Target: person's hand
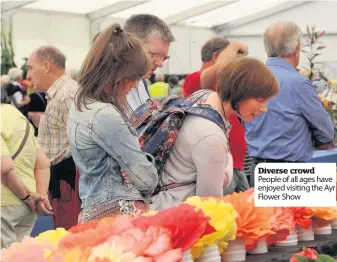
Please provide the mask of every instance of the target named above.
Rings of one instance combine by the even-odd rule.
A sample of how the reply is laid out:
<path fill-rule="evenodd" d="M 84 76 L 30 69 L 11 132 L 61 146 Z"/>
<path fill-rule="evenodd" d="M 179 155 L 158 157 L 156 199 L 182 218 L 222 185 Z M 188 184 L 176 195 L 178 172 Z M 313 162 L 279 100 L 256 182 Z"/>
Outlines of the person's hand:
<path fill-rule="evenodd" d="M 40 194 L 36 193 L 30 193 L 30 195 L 27 199 L 22 201 L 25 204 L 33 211 L 36 211 L 37 209 L 37 205 L 38 201 L 44 200 L 44 199 Z"/>
<path fill-rule="evenodd" d="M 318 149 L 321 150 L 328 150 L 334 148 L 334 146 L 331 142 L 331 144 L 324 144 L 319 146 Z"/>
<path fill-rule="evenodd" d="M 216 64 L 220 66 L 225 65 L 230 61 L 236 57 L 239 56 L 244 56 L 248 55 L 248 46 L 240 42 L 231 42 L 231 44 L 225 49 L 220 53 L 216 61 Z"/>
<path fill-rule="evenodd" d="M 247 56 L 248 54 L 248 46 L 246 44 L 239 42 L 232 42 L 231 45 L 233 45 L 233 49 L 234 47 L 237 51 L 237 55 L 240 56 Z"/>
<path fill-rule="evenodd" d="M 48 199 L 48 197 L 47 197 L 43 200 L 38 201 L 37 206 L 37 212 L 40 216 L 44 216 L 53 215 L 52 208 Z"/>

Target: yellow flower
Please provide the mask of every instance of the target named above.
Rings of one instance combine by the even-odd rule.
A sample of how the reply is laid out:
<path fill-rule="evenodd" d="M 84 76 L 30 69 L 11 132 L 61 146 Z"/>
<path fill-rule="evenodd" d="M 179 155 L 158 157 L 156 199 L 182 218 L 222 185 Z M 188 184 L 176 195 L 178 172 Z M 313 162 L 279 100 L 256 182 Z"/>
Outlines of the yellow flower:
<path fill-rule="evenodd" d="M 117 243 L 113 242 L 107 243 L 107 242 L 93 248 L 91 253 L 88 259 L 88 262 L 102 261 L 119 262 L 126 262 L 137 261 L 135 254 L 131 252 L 124 252 L 124 247 L 117 244 Z"/>
<path fill-rule="evenodd" d="M 55 230 L 50 230 L 42 233 L 38 236 L 35 238 L 42 243 L 47 240 L 48 241 L 56 248 L 57 247 L 60 240 L 60 239 L 69 234 L 64 228 L 58 228 Z"/>
<path fill-rule="evenodd" d="M 210 217 L 210 224 L 215 228 L 216 232 L 204 236 L 196 242 L 194 246 L 191 251 L 193 258 L 198 258 L 203 253 L 204 245 L 211 246 L 218 243 L 221 250 L 227 246 L 227 241 L 235 239 L 237 227 L 235 220 L 236 220 L 237 214 L 233 207 L 229 204 L 222 201 L 218 201 L 214 198 L 210 198 L 203 200 L 196 196 L 187 199 L 186 203 L 196 207 L 197 210 L 200 209 L 203 211 L 206 216 Z"/>

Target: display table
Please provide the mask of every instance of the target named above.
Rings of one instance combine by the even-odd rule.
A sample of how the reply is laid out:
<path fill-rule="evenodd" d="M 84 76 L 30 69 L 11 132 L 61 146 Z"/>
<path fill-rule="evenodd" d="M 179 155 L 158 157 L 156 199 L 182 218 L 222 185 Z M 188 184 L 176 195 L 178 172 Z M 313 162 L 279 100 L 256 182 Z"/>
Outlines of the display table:
<path fill-rule="evenodd" d="M 315 235 L 315 241 L 302 241 L 297 244 L 299 245 L 288 247 L 280 247 L 272 246 L 268 248 L 269 252 L 264 254 L 246 255 L 246 262 L 269 262 L 273 261 L 278 262 L 285 261 L 289 261 L 289 256 L 295 253 L 301 252 L 304 247 L 313 248 L 315 249 L 331 242 L 336 243 L 337 247 L 337 230 L 333 230 L 333 233 L 330 235 Z M 337 255 L 337 250 L 334 250 L 336 253 Z"/>
<path fill-rule="evenodd" d="M 316 163 L 333 163 L 333 162 L 337 164 L 337 148 L 335 148 L 328 150 L 324 150 L 314 151 L 312 160 L 309 162 Z"/>

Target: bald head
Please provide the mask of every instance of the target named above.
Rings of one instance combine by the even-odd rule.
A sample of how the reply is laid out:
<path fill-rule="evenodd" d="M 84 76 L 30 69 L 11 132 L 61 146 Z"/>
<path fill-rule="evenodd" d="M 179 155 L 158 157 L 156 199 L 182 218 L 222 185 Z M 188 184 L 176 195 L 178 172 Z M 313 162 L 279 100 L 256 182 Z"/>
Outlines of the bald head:
<path fill-rule="evenodd" d="M 65 69 L 66 58 L 65 56 L 60 50 L 53 46 L 41 46 L 32 53 L 36 55 L 36 57 L 41 61 L 47 61 L 55 66 L 60 69 Z"/>
<path fill-rule="evenodd" d="M 266 54 L 270 57 L 287 57 L 292 56 L 295 52 L 297 47 L 301 40 L 302 35 L 301 30 L 295 23 L 291 22 L 280 22 L 270 25 L 266 30 L 264 34 L 264 42 Z"/>

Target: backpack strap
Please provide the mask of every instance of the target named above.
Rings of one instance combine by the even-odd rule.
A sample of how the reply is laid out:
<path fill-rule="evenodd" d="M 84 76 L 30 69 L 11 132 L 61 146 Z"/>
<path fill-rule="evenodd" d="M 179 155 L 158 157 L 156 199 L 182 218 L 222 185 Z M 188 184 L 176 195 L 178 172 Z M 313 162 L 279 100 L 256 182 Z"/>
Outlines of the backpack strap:
<path fill-rule="evenodd" d="M 13 160 L 17 159 L 16 158 L 20 153 L 25 145 L 27 141 L 30 130 L 30 125 L 27 119 L 26 124 L 26 128 L 24 137 L 18 149 L 14 154 L 12 157 Z"/>
<path fill-rule="evenodd" d="M 221 129 L 225 131 L 225 125 L 222 117 L 217 111 L 212 108 L 201 106 L 197 106 L 199 107 L 191 107 L 185 110 L 188 114 L 194 115 L 211 121 L 217 124 Z"/>

